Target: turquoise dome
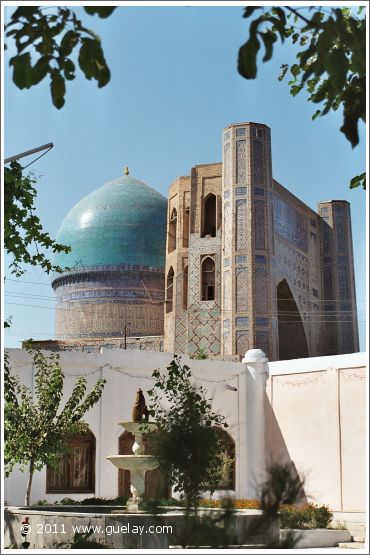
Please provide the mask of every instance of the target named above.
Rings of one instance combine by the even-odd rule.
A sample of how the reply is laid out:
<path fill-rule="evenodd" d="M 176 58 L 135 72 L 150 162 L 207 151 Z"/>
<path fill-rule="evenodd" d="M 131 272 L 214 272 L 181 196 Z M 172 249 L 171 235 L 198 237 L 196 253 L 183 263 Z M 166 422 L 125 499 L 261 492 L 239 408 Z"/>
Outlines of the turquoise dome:
<path fill-rule="evenodd" d="M 165 267 L 166 221 L 167 201 L 161 194 L 151 188 L 147 184 L 128 175 L 126 175 L 107 183 L 78 202 L 66 216 L 56 236 L 56 242 L 71 246 L 71 253 L 56 253 L 53 263 L 62 267 L 76 268 L 104 265 L 118 265 L 123 264 L 158 267 Z"/>

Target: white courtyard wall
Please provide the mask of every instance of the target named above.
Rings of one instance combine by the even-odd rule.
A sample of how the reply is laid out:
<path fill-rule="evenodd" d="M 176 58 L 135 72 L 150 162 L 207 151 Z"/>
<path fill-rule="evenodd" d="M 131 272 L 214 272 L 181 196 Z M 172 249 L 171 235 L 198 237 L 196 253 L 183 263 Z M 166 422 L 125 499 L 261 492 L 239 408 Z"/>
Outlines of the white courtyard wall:
<path fill-rule="evenodd" d="M 305 489 L 307 500 L 327 504 L 336 511 L 365 511 L 366 414 L 365 353 L 353 354 L 265 363 L 265 370 L 270 372 L 264 399 L 265 452 L 267 465 L 274 460 L 292 462 L 300 474 L 306 476 Z M 94 497 L 115 497 L 118 493 L 118 471 L 105 457 L 118 453 L 118 439 L 123 430 L 119 423 L 131 419 L 131 412 L 137 389 L 141 387 L 145 393 L 154 384 L 150 374 L 157 368 L 164 370 L 173 358 L 171 353 L 112 350 L 104 350 L 100 353 L 61 352 L 61 365 L 66 375 L 66 397 L 71 392 L 76 376 L 86 375 L 89 390 L 100 376 L 107 380 L 102 399 L 85 417 L 96 438 L 96 487 Z M 252 437 L 263 433 L 263 421 L 260 430 L 254 429 L 255 422 L 250 407 L 255 405 L 253 369 L 249 364 L 209 360 L 190 360 L 184 355 L 181 360 L 189 364 L 197 383 L 204 386 L 213 402 L 213 408 L 224 415 L 229 425 L 228 432 L 235 441 L 236 461 L 236 497 L 253 497 L 255 481 L 261 478 L 252 471 L 255 459 L 247 447 L 256 444 Z M 27 475 L 15 470 L 5 482 L 4 498 L 10 504 L 23 504 Z M 23 349 L 9 349 L 11 365 L 14 372 L 21 376 L 24 383 L 32 387 L 33 367 L 31 358 Z M 32 502 L 43 499 L 53 502 L 66 496 L 65 494 L 46 494 L 46 473 L 44 469 L 35 475 L 32 488 Z M 86 498 L 87 494 L 69 494 L 74 498 Z"/>
<path fill-rule="evenodd" d="M 269 375 L 265 408 L 265 431 L 267 464 L 276 461 L 293 463 L 299 474 L 305 478 L 305 491 L 307 500 L 327 504 L 335 511 L 364 511 L 366 504 L 366 444 L 367 440 L 366 427 L 366 355 L 362 353 L 272 362 L 269 363 Z"/>

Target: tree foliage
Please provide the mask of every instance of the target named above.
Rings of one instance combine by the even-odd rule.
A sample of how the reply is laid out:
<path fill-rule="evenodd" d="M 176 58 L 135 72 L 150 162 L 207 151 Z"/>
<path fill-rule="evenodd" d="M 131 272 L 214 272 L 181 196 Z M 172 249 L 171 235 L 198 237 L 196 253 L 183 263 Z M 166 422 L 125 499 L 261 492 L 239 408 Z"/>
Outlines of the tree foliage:
<path fill-rule="evenodd" d="M 48 273 L 52 271 L 61 272 L 63 269 L 53 264 L 43 251 L 41 253 L 39 249 L 50 250 L 54 253 L 59 252 L 69 252 L 71 247 L 56 243 L 43 229 L 40 220 L 35 214 L 35 201 L 37 194 L 35 187 L 36 180 L 32 174 L 24 176 L 22 172 L 22 166 L 16 160 L 4 169 L 4 250 L 13 258 L 10 265 L 11 273 L 21 276 L 24 272 L 21 264 L 29 264 L 33 266 L 38 266 Z M 37 253 L 31 253 L 34 248 Z"/>
<path fill-rule="evenodd" d="M 103 87 L 110 81 L 110 71 L 107 65 L 102 48 L 100 39 L 95 32 L 85 27 L 72 9 L 65 7 L 31 6 L 21 6 L 16 8 L 5 28 L 5 38 L 14 40 L 17 53 L 10 59 L 9 64 L 13 69 L 13 80 L 16 86 L 21 89 L 28 89 L 37 84 L 48 76 L 50 80 L 50 92 L 54 106 L 59 109 L 65 104 L 66 82 L 75 79 L 76 66 L 72 58 L 73 51 L 78 50 L 78 64 L 87 79 L 93 79 L 97 81 L 99 87 Z M 84 7 L 85 12 L 90 15 L 96 14 L 102 18 L 106 18 L 114 11 L 115 7 L 96 6 Z"/>
<path fill-rule="evenodd" d="M 272 59 L 274 46 L 279 39 L 282 43 L 288 39 L 298 47 L 295 64 L 282 64 L 278 79 L 282 81 L 289 74 L 290 95 L 295 96 L 303 90 L 307 92 L 309 101 L 322 106 L 314 112 L 312 119 L 328 114 L 331 110 L 335 111 L 343 107 L 343 123 L 340 129 L 353 147 L 359 143 L 358 122 L 366 120 L 366 18 L 357 17 L 350 8 L 324 7 L 298 8 L 284 7 L 246 7 L 244 14 L 245 19 L 257 15 L 250 23 L 248 41 L 239 49 L 238 70 L 245 79 L 255 79 L 257 75 L 257 60 L 260 47 L 264 48 L 263 63 Z M 353 177 L 351 188 L 362 185 L 365 189 L 365 175 Z"/>
<path fill-rule="evenodd" d="M 87 431 L 87 425 L 82 419 L 86 412 L 97 403 L 101 396 L 104 388 L 105 380 L 99 379 L 91 392 L 86 393 L 86 379 L 82 376 L 76 380 L 70 397 L 61 405 L 64 389 L 64 381 L 65 377 L 59 362 L 59 355 L 54 353 L 47 357 L 39 351 L 27 348 L 28 352 L 32 354 L 35 371 L 34 380 L 34 391 L 22 384 L 18 376 L 12 374 L 7 355 L 5 359 L 4 392 L 5 403 L 4 412 L 4 422 L 5 444 L 4 454 L 5 464 L 5 474 L 9 475 L 15 466 L 19 464 L 22 471 L 29 465 L 29 478 L 25 504 L 29 504 L 32 475 L 35 470 L 41 470 L 45 465 L 56 466 L 59 458 L 66 450 L 66 441 L 71 434 Z"/>
<path fill-rule="evenodd" d="M 153 372 L 153 376 L 156 380 L 153 389 L 148 392 L 150 400 L 150 412 L 157 423 L 159 429 L 157 434 L 153 434 L 153 452 L 160 461 L 161 468 L 168 477 L 175 492 L 182 492 L 185 498 L 187 507 L 197 507 L 201 492 L 210 489 L 211 484 L 215 486 L 221 481 L 225 470 L 225 460 L 216 427 L 227 427 L 224 417 L 214 412 L 203 387 L 197 387 L 191 380 L 191 370 L 186 364 L 182 365 L 176 355 L 163 375 L 158 369 Z M 163 407 L 162 402 L 168 406 Z"/>

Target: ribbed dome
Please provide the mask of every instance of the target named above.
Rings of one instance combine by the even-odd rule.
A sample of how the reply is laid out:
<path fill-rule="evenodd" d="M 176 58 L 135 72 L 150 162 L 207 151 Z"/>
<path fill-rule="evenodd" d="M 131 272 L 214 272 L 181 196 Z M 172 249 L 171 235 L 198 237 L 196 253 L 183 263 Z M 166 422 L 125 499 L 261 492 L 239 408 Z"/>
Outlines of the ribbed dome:
<path fill-rule="evenodd" d="M 57 234 L 57 242 L 71 246 L 71 253 L 57 253 L 54 258 L 54 264 L 68 268 L 126 264 L 159 267 L 165 267 L 166 219 L 167 201 L 161 194 L 151 188 L 147 184 L 128 175 L 109 182 L 84 198 L 74 206 L 65 218 Z"/>

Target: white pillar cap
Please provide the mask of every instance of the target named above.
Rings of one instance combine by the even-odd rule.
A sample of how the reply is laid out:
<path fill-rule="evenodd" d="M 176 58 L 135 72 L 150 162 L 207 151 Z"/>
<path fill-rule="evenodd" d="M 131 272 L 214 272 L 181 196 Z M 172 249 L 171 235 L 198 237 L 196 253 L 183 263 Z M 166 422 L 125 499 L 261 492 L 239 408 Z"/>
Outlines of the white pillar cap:
<path fill-rule="evenodd" d="M 245 354 L 244 359 L 243 357 L 242 363 L 253 363 L 258 362 L 260 363 L 269 361 L 265 353 L 260 349 L 249 349 Z"/>

